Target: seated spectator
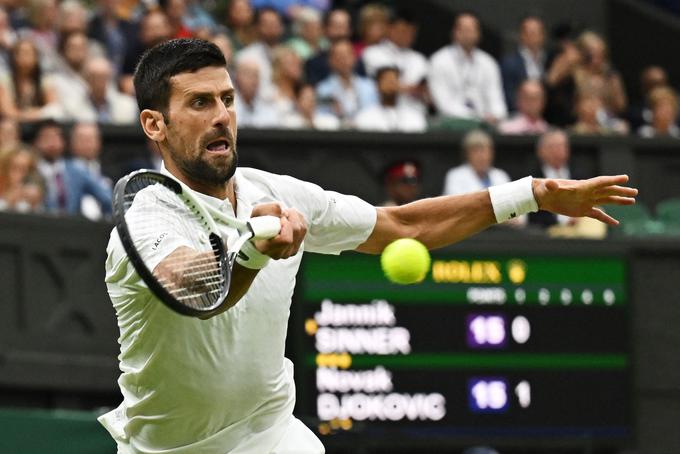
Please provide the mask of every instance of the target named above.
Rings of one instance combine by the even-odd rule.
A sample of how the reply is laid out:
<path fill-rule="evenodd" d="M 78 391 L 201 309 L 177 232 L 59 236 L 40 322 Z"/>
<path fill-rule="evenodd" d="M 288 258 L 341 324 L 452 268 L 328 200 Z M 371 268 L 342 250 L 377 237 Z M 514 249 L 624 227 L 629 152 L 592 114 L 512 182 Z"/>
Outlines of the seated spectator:
<path fill-rule="evenodd" d="M 40 62 L 42 70 L 47 74 L 51 73 L 55 68 L 59 36 L 58 32 L 59 24 L 59 19 L 58 0 L 30 0 L 26 2 L 29 22 L 28 26 L 19 30 L 19 34 L 20 38 L 31 41 L 40 56 Z"/>
<path fill-rule="evenodd" d="M 339 117 L 344 124 L 352 124 L 355 116 L 360 110 L 366 107 L 377 104 L 378 100 L 377 90 L 373 81 L 367 78 L 360 76 L 354 72 L 355 58 L 351 43 L 347 40 L 340 40 L 332 44 L 329 54 L 329 65 L 332 71 L 331 75 L 317 85 L 317 97 L 325 107 Z"/>
<path fill-rule="evenodd" d="M 75 215 L 80 213 L 82 200 L 85 194 L 92 195 L 100 205 L 102 212 L 107 214 L 111 212 L 111 189 L 95 178 L 86 170 L 72 160 L 64 158 L 65 143 L 61 127 L 53 121 L 45 121 L 38 126 L 33 144 L 39 155 L 38 169 L 46 183 L 46 189 L 45 206 L 48 211 L 56 213 L 64 213 Z"/>
<path fill-rule="evenodd" d="M 652 119 L 650 123 L 641 127 L 637 133 L 642 137 L 667 137 L 680 138 L 680 129 L 677 124 L 679 103 L 677 93 L 671 87 L 658 87 L 653 89 L 649 96 L 649 101 L 652 114 Z"/>
<path fill-rule="evenodd" d="M 584 177 L 578 174 L 570 167 L 570 148 L 568 136 L 563 130 L 557 129 L 551 129 L 540 137 L 537 143 L 536 152 L 538 161 L 537 166 L 531 173 L 532 177 L 539 178 L 576 179 Z M 528 221 L 530 225 L 534 225 L 540 227 L 548 227 L 559 223 L 563 225 L 573 224 L 575 219 L 561 215 L 556 215 L 547 211 L 539 210 L 538 212 L 530 213 Z"/>
<path fill-rule="evenodd" d="M 324 32 L 327 43 L 326 47 L 305 62 L 305 77 L 307 82 L 313 85 L 317 85 L 322 80 L 326 78 L 330 75 L 330 68 L 328 62 L 329 49 L 331 44 L 337 41 L 350 39 L 352 34 L 351 22 L 351 18 L 347 10 L 335 9 L 327 13 L 324 19 Z"/>
<path fill-rule="evenodd" d="M 384 188 L 388 199 L 381 204 L 383 206 L 400 206 L 414 201 L 419 198 L 421 191 L 421 173 L 420 164 L 414 160 L 401 160 L 387 166 L 383 173 Z"/>
<path fill-rule="evenodd" d="M 583 93 L 578 96 L 575 109 L 576 109 L 577 122 L 569 128 L 571 133 L 579 135 L 596 135 L 619 134 L 626 134 L 628 131 L 627 125 L 622 121 L 608 116 L 601 99 L 596 93 Z"/>
<path fill-rule="evenodd" d="M 201 1 L 197 0 L 187 0 L 186 5 L 186 11 L 184 15 L 184 22 L 188 29 L 193 31 L 197 35 L 203 33 L 211 34 L 217 29 L 217 24 L 211 15 L 203 6 Z"/>
<path fill-rule="evenodd" d="M 512 112 L 518 110 L 516 99 L 521 83 L 526 80 L 542 81 L 545 71 L 546 55 L 544 47 L 545 43 L 545 34 L 543 21 L 535 16 L 527 16 L 521 20 L 519 35 L 519 46 L 513 53 L 508 55 L 502 60 L 501 69 L 504 90 L 507 107 Z"/>
<path fill-rule="evenodd" d="M 408 11 L 397 11 L 392 17 L 389 24 L 386 38 L 379 43 L 367 47 L 362 54 L 362 59 L 368 76 L 375 78 L 377 70 L 382 67 L 395 67 L 399 69 L 400 79 L 400 89 L 402 102 L 408 104 L 411 109 L 418 109 L 423 113 L 427 112 L 428 94 L 426 84 L 428 65 L 426 58 L 420 53 L 412 49 L 417 35 L 418 25 L 412 13 Z"/>
<path fill-rule="evenodd" d="M 76 98 L 83 98 L 88 96 L 88 86 L 83 76 L 84 66 L 89 57 L 88 48 L 88 37 L 82 32 L 73 32 L 62 37 L 59 47 L 60 60 L 57 71 L 53 77 L 54 86 L 58 95 L 59 102 L 64 112 L 64 119 L 68 120 L 69 113 L 63 108 L 69 104 L 69 100 Z"/>
<path fill-rule="evenodd" d="M 230 74 L 234 68 L 233 49 L 231 41 L 226 33 L 220 32 L 211 35 L 208 40 L 217 46 L 222 52 L 224 56 L 227 63 L 227 68 Z"/>
<path fill-rule="evenodd" d="M 189 38 L 193 36 L 193 32 L 185 24 L 185 18 L 187 9 L 185 0 L 158 0 L 158 5 L 165 14 L 168 19 L 171 31 L 170 33 L 171 39 L 182 38 Z"/>
<path fill-rule="evenodd" d="M 260 86 L 259 91 L 264 96 L 268 96 L 272 89 L 272 67 L 273 51 L 281 42 L 285 29 L 281 18 L 275 9 L 268 8 L 264 8 L 257 11 L 255 22 L 257 33 L 257 41 L 244 48 L 237 54 L 236 58 L 237 62 L 241 59 L 253 59 L 257 61 L 260 69 Z"/>
<path fill-rule="evenodd" d="M 572 26 L 562 24 L 557 26 L 553 34 L 555 39 L 558 43 L 557 49 L 550 54 L 546 65 L 547 69 L 544 78 L 546 87 L 547 101 L 545 112 L 545 118 L 548 123 L 563 127 L 573 124 L 575 120 L 574 111 L 574 102 L 576 95 L 575 73 L 581 62 L 582 56 L 574 40 Z"/>
<path fill-rule="evenodd" d="M 489 187 L 509 182 L 510 178 L 504 170 L 493 167 L 494 155 L 494 148 L 493 141 L 490 135 L 480 130 L 472 130 L 464 136 L 462 144 L 464 163 L 449 170 L 446 174 L 443 195 L 458 195 L 482 190 Z"/>
<path fill-rule="evenodd" d="M 30 40 L 20 39 L 15 44 L 10 55 L 10 71 L 0 77 L 0 112 L 4 115 L 22 122 L 31 122 L 46 118 L 61 118 L 60 108 L 52 79 L 44 76 L 41 69 L 38 50 Z"/>
<path fill-rule="evenodd" d="M 295 109 L 296 91 L 299 86 L 302 82 L 303 73 L 302 62 L 294 50 L 285 46 L 279 46 L 274 51 L 272 57 L 272 90 L 268 97 L 268 101 L 272 103 L 281 119 L 286 115 L 293 113 Z"/>
<path fill-rule="evenodd" d="M 545 108 L 545 92 L 543 86 L 540 82 L 533 80 L 526 80 L 520 84 L 516 98 L 517 102 L 518 112 L 508 119 L 501 122 L 498 127 L 498 131 L 504 134 L 540 134 L 546 132 L 549 126 L 542 117 L 544 106 Z"/>
<path fill-rule="evenodd" d="M 302 84 L 296 91 L 296 111 L 282 119 L 282 126 L 286 128 L 295 129 L 337 130 L 341 127 L 339 119 L 330 113 L 321 111 L 317 109 L 316 100 L 316 95 L 314 87 L 309 84 Z"/>
<path fill-rule="evenodd" d="M 7 117 L 0 119 L 0 152 L 17 148 L 22 146 L 19 125 L 15 120 Z"/>
<path fill-rule="evenodd" d="M 293 32 L 294 36 L 287 42 L 287 46 L 293 49 L 304 62 L 314 56 L 328 47 L 328 41 L 323 37 L 322 18 L 318 10 L 309 7 L 305 7 L 300 10 L 293 23 Z"/>
<path fill-rule="evenodd" d="M 389 9 L 384 5 L 377 3 L 370 3 L 363 6 L 359 11 L 358 28 L 357 32 L 359 37 L 358 41 L 354 45 L 354 49 L 356 57 L 362 57 L 366 47 L 380 43 L 385 37 L 387 33 L 387 29 L 389 22 Z"/>
<path fill-rule="evenodd" d="M 404 96 L 400 91 L 399 69 L 395 67 L 385 67 L 377 70 L 376 79 L 380 102 L 374 105 L 366 107 L 359 111 L 354 121 L 356 129 L 388 132 L 392 131 L 409 132 L 423 132 L 427 126 L 426 120 L 420 109 L 414 109 L 411 104 L 405 101 Z"/>
<path fill-rule="evenodd" d="M 607 46 L 603 38 L 594 32 L 586 31 L 581 34 L 577 42 L 582 57 L 575 73 L 575 78 L 577 93 L 594 93 L 599 96 L 603 103 L 603 107 L 610 117 L 617 117 L 625 113 L 627 106 L 627 98 L 622 78 L 609 62 Z"/>
<path fill-rule="evenodd" d="M 225 20 L 228 30 L 233 49 L 237 52 L 253 43 L 257 38 L 257 31 L 254 21 L 254 12 L 249 0 L 233 0 L 228 3 L 226 16 Z"/>
<path fill-rule="evenodd" d="M 96 0 L 97 7 L 94 11 L 89 23 L 87 33 L 90 38 L 100 44 L 104 49 L 107 58 L 111 61 L 115 74 L 121 74 L 126 55 L 137 52 L 139 46 L 138 41 L 138 26 L 120 17 L 117 10 L 118 2 L 106 0 Z"/>
<path fill-rule="evenodd" d="M 99 158 L 101 150 L 101 137 L 98 125 L 95 123 L 87 123 L 81 122 L 73 125 L 70 137 L 70 149 L 73 161 L 77 165 L 79 165 L 104 186 L 112 189 L 112 184 L 111 180 L 102 174 L 101 165 Z M 81 201 L 81 213 L 89 219 L 94 220 L 102 219 L 102 211 L 95 197 L 85 193 Z"/>
<path fill-rule="evenodd" d="M 506 117 L 507 113 L 501 82 L 500 71 L 497 63 L 489 54 L 477 48 L 481 35 L 478 18 L 469 12 L 457 15 L 452 29 L 453 43 L 440 49 L 431 56 L 428 79 L 431 96 L 439 114 L 447 117 L 482 120 L 494 124 Z"/>
<path fill-rule="evenodd" d="M 279 118 L 275 109 L 268 101 L 263 98 L 259 92 L 259 66 L 257 61 L 250 59 L 241 59 L 236 64 L 234 83 L 236 91 L 235 104 L 235 109 L 238 114 L 238 126 L 244 128 L 269 128 L 278 126 L 279 122 Z"/>
<path fill-rule="evenodd" d="M 119 83 L 122 92 L 129 95 L 134 96 L 134 92 L 133 75 L 137 64 L 143 53 L 147 50 L 162 42 L 169 40 L 172 36 L 172 29 L 167 15 L 162 10 L 151 10 L 144 15 L 141 19 L 138 31 L 138 37 L 135 41 L 135 46 L 130 48 L 126 53 L 123 61 Z"/>
<path fill-rule="evenodd" d="M 65 0 L 59 4 L 59 16 L 58 20 L 59 32 L 59 42 L 64 39 L 62 38 L 69 34 L 77 32 L 87 33 L 88 12 L 84 5 L 78 0 Z"/>
<path fill-rule="evenodd" d="M 104 58 L 93 58 L 86 63 L 83 71 L 83 75 L 87 84 L 87 90 L 84 96 L 79 96 L 75 93 L 62 99 L 64 113 L 69 120 L 74 121 L 94 122 L 103 124 L 124 125 L 134 124 L 139 121 L 137 103 L 133 97 L 120 92 L 116 86 L 113 76 L 113 69 L 110 62 Z"/>
<path fill-rule="evenodd" d="M 652 112 L 650 106 L 649 94 L 657 87 L 664 87 L 669 85 L 667 73 L 665 69 L 659 66 L 648 66 L 642 71 L 640 79 L 640 86 L 642 98 L 638 103 L 630 107 L 628 118 L 632 129 L 638 130 L 641 126 L 652 123 Z"/>
<path fill-rule="evenodd" d="M 16 211 L 20 212 L 41 211 L 43 207 L 44 185 L 41 177 L 37 170 L 37 161 L 34 155 L 27 149 L 20 147 L 5 149 L 0 152 L 0 211 Z"/>

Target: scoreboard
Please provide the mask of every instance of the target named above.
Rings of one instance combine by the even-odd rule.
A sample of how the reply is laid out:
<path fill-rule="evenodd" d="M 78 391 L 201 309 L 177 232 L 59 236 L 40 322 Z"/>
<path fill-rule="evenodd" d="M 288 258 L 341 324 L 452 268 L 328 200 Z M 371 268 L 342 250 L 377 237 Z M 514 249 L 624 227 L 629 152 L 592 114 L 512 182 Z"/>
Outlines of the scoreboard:
<path fill-rule="evenodd" d="M 293 324 L 298 346 L 298 414 L 312 419 L 322 440 L 357 435 L 390 439 L 513 439 L 531 440 L 582 439 L 609 444 L 622 444 L 631 437 L 631 356 L 625 258 L 611 254 L 602 256 L 435 253 L 425 282 L 407 287 L 389 283 L 381 272 L 378 257 L 359 254 L 328 256 L 309 254 L 304 259 Z"/>

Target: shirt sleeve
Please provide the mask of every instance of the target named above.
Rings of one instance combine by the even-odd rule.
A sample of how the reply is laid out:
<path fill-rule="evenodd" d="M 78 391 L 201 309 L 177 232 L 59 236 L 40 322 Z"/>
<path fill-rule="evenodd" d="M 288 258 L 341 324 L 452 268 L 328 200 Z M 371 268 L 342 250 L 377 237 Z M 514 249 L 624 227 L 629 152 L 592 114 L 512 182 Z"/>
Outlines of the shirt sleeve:
<path fill-rule="evenodd" d="M 258 173 L 258 178 L 265 184 L 273 188 L 272 197 L 281 201 L 285 206 L 296 209 L 302 213 L 306 220 L 308 229 L 304 242 L 304 251 L 328 254 L 338 254 L 343 251 L 353 250 L 366 241 L 374 229 L 377 218 L 376 208 L 372 205 L 355 196 L 325 190 L 315 184 L 302 181 L 292 177 Z"/>

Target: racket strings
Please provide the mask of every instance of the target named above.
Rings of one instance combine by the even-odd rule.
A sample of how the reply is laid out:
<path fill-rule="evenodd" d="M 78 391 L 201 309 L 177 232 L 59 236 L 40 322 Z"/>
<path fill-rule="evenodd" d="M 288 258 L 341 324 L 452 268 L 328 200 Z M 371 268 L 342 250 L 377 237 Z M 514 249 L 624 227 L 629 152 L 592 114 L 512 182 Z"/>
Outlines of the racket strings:
<path fill-rule="evenodd" d="M 217 244 L 210 240 L 210 231 L 204 218 L 194 210 L 189 208 L 177 194 L 152 178 L 140 178 L 130 182 L 124 198 L 126 218 L 135 247 L 141 251 L 155 250 L 166 238 L 160 235 L 172 235 L 182 239 L 184 245 L 170 252 L 161 262 L 155 271 L 150 265 L 151 259 L 144 260 L 158 282 L 174 299 L 187 306 L 198 309 L 212 308 L 222 295 L 225 284 L 225 277 L 219 257 L 221 252 Z"/>

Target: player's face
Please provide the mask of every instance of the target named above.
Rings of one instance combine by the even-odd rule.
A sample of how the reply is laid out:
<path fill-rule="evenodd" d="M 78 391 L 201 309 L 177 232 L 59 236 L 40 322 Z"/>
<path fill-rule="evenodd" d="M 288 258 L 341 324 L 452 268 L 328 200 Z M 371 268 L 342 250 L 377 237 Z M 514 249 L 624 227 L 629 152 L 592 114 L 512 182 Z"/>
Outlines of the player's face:
<path fill-rule="evenodd" d="M 176 166 L 190 179 L 204 184 L 221 185 L 228 181 L 234 173 L 238 159 L 236 148 L 236 114 L 234 106 L 234 88 L 225 67 L 210 66 L 191 73 L 181 73 L 170 78 L 171 90 L 168 111 L 167 133 L 163 146 Z"/>

